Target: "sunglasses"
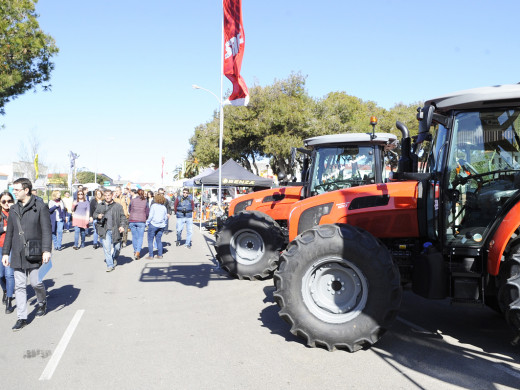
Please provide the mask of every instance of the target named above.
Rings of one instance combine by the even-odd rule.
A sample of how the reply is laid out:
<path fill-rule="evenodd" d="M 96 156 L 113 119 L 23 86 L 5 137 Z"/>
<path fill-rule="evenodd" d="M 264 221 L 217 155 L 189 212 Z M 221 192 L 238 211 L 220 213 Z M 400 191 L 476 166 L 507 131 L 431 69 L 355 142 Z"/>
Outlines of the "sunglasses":
<path fill-rule="evenodd" d="M 78 195 L 85 195 L 82 193 L 78 193 Z"/>
<path fill-rule="evenodd" d="M 1 205 L 2 204 L 10 203 L 13 204 L 15 203 L 11 200 L 5 200 L 1 201 Z"/>

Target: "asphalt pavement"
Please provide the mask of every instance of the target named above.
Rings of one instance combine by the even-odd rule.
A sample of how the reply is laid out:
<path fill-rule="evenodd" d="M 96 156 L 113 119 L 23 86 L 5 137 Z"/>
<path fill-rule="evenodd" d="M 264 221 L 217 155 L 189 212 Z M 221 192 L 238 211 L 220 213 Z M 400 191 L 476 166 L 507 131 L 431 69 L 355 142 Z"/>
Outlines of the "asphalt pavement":
<path fill-rule="evenodd" d="M 87 247 L 73 251 L 73 233 L 64 234 L 64 250 L 53 253 L 53 266 L 45 280 L 48 293 L 48 313 L 43 318 L 35 318 L 35 297 L 29 285 L 30 325 L 18 332 L 10 330 L 16 321 L 16 312 L 8 315 L 0 311 L 0 388 L 5 389 L 94 389 L 317 389 L 518 389 L 520 385 L 520 349 L 509 345 L 510 333 L 503 319 L 487 308 L 461 308 L 450 306 L 448 301 L 428 301 L 405 292 L 401 313 L 392 328 L 374 347 L 351 354 L 343 351 L 330 352 L 317 348 L 309 348 L 289 331 L 288 325 L 279 318 L 274 300 L 272 280 L 252 282 L 233 279 L 215 265 L 214 237 L 194 226 L 193 248 L 175 247 L 175 233 L 164 236 L 165 252 L 163 259 L 134 261 L 132 245 L 123 248 L 115 271 L 106 274 L 102 249 L 93 250 L 92 236 L 87 238 Z"/>

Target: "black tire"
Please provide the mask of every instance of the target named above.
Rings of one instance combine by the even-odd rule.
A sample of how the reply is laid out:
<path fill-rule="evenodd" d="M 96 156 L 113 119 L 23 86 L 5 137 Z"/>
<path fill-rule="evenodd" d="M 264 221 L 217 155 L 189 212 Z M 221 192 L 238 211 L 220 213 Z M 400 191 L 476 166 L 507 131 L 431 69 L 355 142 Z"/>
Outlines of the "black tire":
<path fill-rule="evenodd" d="M 294 240 L 282 254 L 278 270 L 273 274 L 276 290 L 274 294 L 275 300 L 280 307 L 279 316 L 291 325 L 291 333 L 305 339 L 309 347 L 323 347 L 330 351 L 341 349 L 352 352 L 369 347 L 378 341 L 394 320 L 400 307 L 402 291 L 398 269 L 394 264 L 390 254 L 384 245 L 365 230 L 347 225 L 321 225 L 304 232 Z"/>
<path fill-rule="evenodd" d="M 498 280 L 499 287 L 498 294 L 498 303 L 501 310 L 503 312 L 507 322 L 512 328 L 515 335 L 516 344 L 520 335 L 520 244 L 517 245 L 513 246 L 506 257 L 506 261 L 501 265 Z"/>
<path fill-rule="evenodd" d="M 257 211 L 246 211 L 231 217 L 226 220 L 216 239 L 216 257 L 222 269 L 226 270 L 229 274 L 240 279 L 260 280 L 270 277 L 277 267 L 279 257 L 285 242 L 282 230 L 276 221 L 267 215 Z"/>

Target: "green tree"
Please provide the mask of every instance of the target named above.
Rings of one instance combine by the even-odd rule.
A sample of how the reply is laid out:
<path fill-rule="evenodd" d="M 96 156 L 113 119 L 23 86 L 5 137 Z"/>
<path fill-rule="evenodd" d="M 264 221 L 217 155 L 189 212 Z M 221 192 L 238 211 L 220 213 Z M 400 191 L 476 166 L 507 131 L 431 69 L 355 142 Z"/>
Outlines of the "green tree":
<path fill-rule="evenodd" d="M 47 84 L 54 65 L 49 59 L 59 51 L 53 38 L 45 33 L 40 29 L 35 10 L 36 0 L 1 0 L 0 5 L 0 114 L 5 114 L 4 107 L 6 103 L 29 90 L 35 89 L 40 83 L 45 91 L 51 86 Z"/>
<path fill-rule="evenodd" d="M 189 156 L 189 157 L 185 162 L 185 177 L 190 178 L 195 176 L 198 175 L 200 169 L 199 168 L 199 164 L 198 159 L 193 157 L 194 156 Z"/>
<path fill-rule="evenodd" d="M 109 181 L 109 179 L 107 176 L 100 174 L 95 175 L 95 173 L 90 171 L 81 171 L 76 174 L 76 179 L 79 183 L 83 184 L 88 183 L 92 183 L 96 182 L 97 184 L 102 185 L 104 184 L 104 181 Z"/>
<path fill-rule="evenodd" d="M 375 116 L 379 118 L 384 116 L 386 110 L 377 106 L 375 102 L 363 100 L 354 96 L 350 96 L 344 92 L 332 92 L 325 96 L 325 98 L 318 101 L 317 106 L 315 120 L 316 118 L 316 127 L 319 131 L 319 135 L 331 134 L 369 132 L 372 131 L 370 123 L 370 117 Z M 378 128 L 377 131 L 382 131 Z"/>

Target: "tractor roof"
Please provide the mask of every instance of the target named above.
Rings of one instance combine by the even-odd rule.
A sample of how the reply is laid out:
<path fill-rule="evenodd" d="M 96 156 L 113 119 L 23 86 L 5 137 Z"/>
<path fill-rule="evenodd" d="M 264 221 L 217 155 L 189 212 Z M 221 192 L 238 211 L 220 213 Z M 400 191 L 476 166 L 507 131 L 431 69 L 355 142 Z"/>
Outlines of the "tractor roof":
<path fill-rule="evenodd" d="M 397 136 L 390 133 L 375 133 L 376 137 L 372 139 L 372 133 L 351 133 L 347 134 L 337 134 L 320 136 L 314 137 L 304 140 L 304 145 L 314 147 L 320 145 L 337 144 L 375 144 L 377 145 L 393 143 L 397 140 Z"/>
<path fill-rule="evenodd" d="M 520 84 L 507 84 L 502 85 L 464 90 L 455 92 L 426 101 L 424 105 L 431 104 L 435 105 L 438 111 L 446 111 L 454 109 L 474 109 L 491 108 L 499 106 L 520 105 Z"/>

